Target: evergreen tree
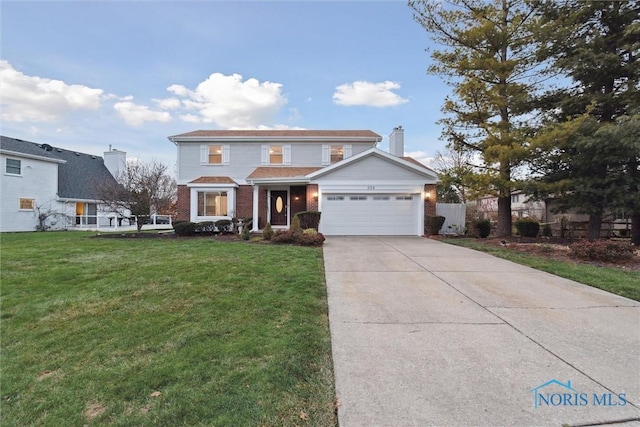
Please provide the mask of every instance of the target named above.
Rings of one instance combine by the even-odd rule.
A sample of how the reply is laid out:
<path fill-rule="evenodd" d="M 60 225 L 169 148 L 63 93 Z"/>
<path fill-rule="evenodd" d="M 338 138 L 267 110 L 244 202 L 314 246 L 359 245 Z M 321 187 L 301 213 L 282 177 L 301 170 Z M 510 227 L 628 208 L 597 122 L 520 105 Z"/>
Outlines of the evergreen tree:
<path fill-rule="evenodd" d="M 549 194 L 558 200 L 562 209 L 575 208 L 590 215 L 588 237 L 595 238 L 599 237 L 602 217 L 605 212 L 625 211 L 631 213 L 635 236 L 640 236 L 640 207 L 638 203 L 638 151 L 629 135 L 633 135 L 638 118 L 640 98 L 639 88 L 640 66 L 638 59 L 640 52 L 640 3 L 636 1 L 593 1 L 570 0 L 561 2 L 543 2 L 539 4 L 542 19 L 537 36 L 539 43 L 539 61 L 551 60 L 550 73 L 567 76 L 572 80 L 568 87 L 549 92 L 539 100 L 538 106 L 547 113 L 547 123 L 533 141 L 538 157 L 533 164 L 540 177 L 534 187 L 539 195 Z M 633 240 L 640 245 L 640 237 Z"/>
<path fill-rule="evenodd" d="M 533 108 L 532 97 L 537 90 L 536 71 L 538 66 L 532 35 L 537 20 L 532 4 L 519 0 L 451 0 L 445 3 L 435 0 L 413 0 L 408 3 L 413 10 L 415 19 L 441 48 L 431 54 L 435 62 L 429 68 L 429 72 L 443 76 L 453 88 L 453 96 L 446 99 L 442 109 L 446 117 L 439 122 L 444 126 L 443 136 L 454 150 L 470 151 L 479 155 L 483 162 L 481 175 L 475 184 L 498 195 L 498 223 L 495 236 L 507 236 L 511 234 L 511 191 L 514 185 L 513 172 L 529 155 L 527 137 L 529 114 Z"/>

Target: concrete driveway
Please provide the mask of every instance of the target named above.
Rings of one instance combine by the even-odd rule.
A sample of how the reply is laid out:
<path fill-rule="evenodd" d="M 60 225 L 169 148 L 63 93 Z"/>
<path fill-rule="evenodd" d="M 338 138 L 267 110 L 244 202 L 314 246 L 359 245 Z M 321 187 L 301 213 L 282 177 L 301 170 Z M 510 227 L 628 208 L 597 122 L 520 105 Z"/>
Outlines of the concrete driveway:
<path fill-rule="evenodd" d="M 324 245 L 324 252 L 339 420 L 341 426 L 445 426 L 468 425 L 504 426 L 525 425 L 594 425 L 621 422 L 615 425 L 640 425 L 640 303 L 482 253 L 423 238 L 329 237 Z"/>

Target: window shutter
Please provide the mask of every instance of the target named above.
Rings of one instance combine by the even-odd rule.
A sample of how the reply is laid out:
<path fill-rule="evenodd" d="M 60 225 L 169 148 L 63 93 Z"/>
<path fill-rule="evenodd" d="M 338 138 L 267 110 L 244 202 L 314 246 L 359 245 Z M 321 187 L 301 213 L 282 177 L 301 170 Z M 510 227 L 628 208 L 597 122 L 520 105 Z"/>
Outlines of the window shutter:
<path fill-rule="evenodd" d="M 230 161 L 230 145 L 223 145 L 222 148 L 222 164 L 225 165 L 229 165 Z"/>
<path fill-rule="evenodd" d="M 267 145 L 262 145 L 261 162 L 262 165 L 268 165 L 269 161 L 269 146 Z"/>
<path fill-rule="evenodd" d="M 352 156 L 352 145 L 350 144 L 348 144 L 344 146 L 343 151 L 343 158 L 345 158 L 345 159 Z"/>
<path fill-rule="evenodd" d="M 200 148 L 200 164 L 208 164 L 208 145 L 201 145 Z"/>
<path fill-rule="evenodd" d="M 283 147 L 283 164 L 286 165 L 291 165 L 291 145 L 286 143 Z"/>
<path fill-rule="evenodd" d="M 327 144 L 323 144 L 322 147 L 322 165 L 329 165 L 330 163 L 330 146 Z"/>

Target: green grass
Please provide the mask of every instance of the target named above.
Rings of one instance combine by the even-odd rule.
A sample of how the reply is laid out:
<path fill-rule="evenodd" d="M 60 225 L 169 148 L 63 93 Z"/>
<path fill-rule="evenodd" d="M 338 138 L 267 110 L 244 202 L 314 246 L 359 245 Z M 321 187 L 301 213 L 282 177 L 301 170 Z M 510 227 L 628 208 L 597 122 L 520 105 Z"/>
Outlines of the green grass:
<path fill-rule="evenodd" d="M 303 425 L 335 426 L 334 391 L 326 296 L 321 249 L 284 246 L 216 242 L 212 239 L 98 239 L 81 232 L 11 233 L 1 235 L 1 287 L 0 422 L 3 426 L 58 425 L 272 426 Z"/>
<path fill-rule="evenodd" d="M 636 271 L 626 271 L 621 269 L 582 264 L 571 263 L 549 258 L 539 257 L 483 243 L 481 239 L 459 238 L 453 239 L 442 239 L 443 242 L 482 251 L 517 263 L 550 273 L 635 300 L 640 302 L 640 274 Z"/>

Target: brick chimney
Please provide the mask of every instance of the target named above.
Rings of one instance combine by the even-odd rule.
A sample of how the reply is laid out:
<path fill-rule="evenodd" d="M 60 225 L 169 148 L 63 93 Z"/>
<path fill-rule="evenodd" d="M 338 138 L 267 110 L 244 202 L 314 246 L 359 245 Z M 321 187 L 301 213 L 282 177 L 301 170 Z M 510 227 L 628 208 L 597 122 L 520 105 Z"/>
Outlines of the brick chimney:
<path fill-rule="evenodd" d="M 116 180 L 120 173 L 124 171 L 126 164 L 126 152 L 121 151 L 116 149 L 111 149 L 111 145 L 108 151 L 104 152 L 104 163 L 106 167 L 112 175 Z"/>
<path fill-rule="evenodd" d="M 394 128 L 389 138 L 389 153 L 398 157 L 404 157 L 404 131 L 402 127 L 403 126 L 399 126 Z"/>

